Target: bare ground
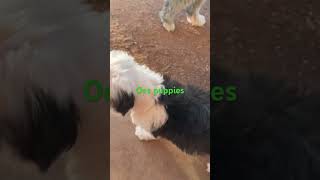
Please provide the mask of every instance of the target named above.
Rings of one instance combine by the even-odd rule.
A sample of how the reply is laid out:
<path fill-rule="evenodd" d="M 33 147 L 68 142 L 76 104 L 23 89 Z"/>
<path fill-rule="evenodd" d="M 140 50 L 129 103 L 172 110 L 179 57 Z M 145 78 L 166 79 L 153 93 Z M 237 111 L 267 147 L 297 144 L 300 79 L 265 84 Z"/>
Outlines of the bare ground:
<path fill-rule="evenodd" d="M 151 180 L 149 179 L 158 180 L 210 180 L 209 174 L 206 171 L 206 163 L 208 162 L 208 158 L 195 155 L 189 155 L 183 152 L 170 142 L 164 139 L 156 140 L 157 141 L 141 142 L 134 134 L 134 127 L 130 122 L 129 117 L 121 117 L 121 115 L 111 112 L 110 133 L 110 168 L 111 180 Z"/>
<path fill-rule="evenodd" d="M 112 49 L 116 49 L 125 50 L 131 53 L 135 57 L 138 62 L 145 64 L 154 70 L 161 73 L 170 75 L 171 77 L 184 83 L 188 83 L 199 86 L 208 90 L 210 85 L 209 79 L 210 77 L 210 25 L 210 2 L 208 0 L 201 11 L 206 17 L 207 22 L 204 27 L 192 27 L 187 21 L 183 12 L 176 19 L 176 30 L 172 33 L 167 32 L 162 26 L 158 14 L 161 9 L 163 1 L 133 0 L 112 0 L 110 3 L 111 10 L 110 19 L 110 44 Z"/>
<path fill-rule="evenodd" d="M 220 65 L 229 68 L 233 71 L 249 71 L 261 73 L 274 78 L 286 80 L 290 84 L 306 90 L 306 93 L 313 93 L 320 90 L 319 82 L 320 72 L 320 63 L 319 59 L 320 55 L 320 5 L 319 1 L 308 1 L 286 0 L 272 1 L 268 0 L 258 1 L 245 0 L 247 1 L 227 0 L 215 2 L 212 11 L 212 17 L 214 17 L 213 31 L 214 53 L 213 65 Z"/>
<path fill-rule="evenodd" d="M 111 49 L 125 50 L 135 57 L 136 61 L 146 65 L 155 71 L 164 74 L 169 75 L 174 79 L 186 84 L 190 84 L 198 86 L 206 90 L 210 89 L 210 2 L 208 1 L 200 12 L 206 16 L 207 22 L 204 27 L 192 27 L 187 21 L 183 12 L 176 19 L 176 31 L 169 33 L 162 26 L 158 14 L 162 6 L 163 1 L 134 0 L 112 0 L 110 3 L 110 45 Z M 209 174 L 205 171 L 208 157 L 202 157 L 194 155 L 189 155 L 179 150 L 176 146 L 165 140 L 150 142 L 140 142 L 134 135 L 133 124 L 132 126 L 127 117 L 125 122 L 114 114 L 111 114 L 110 123 L 110 152 L 111 180 L 118 180 L 134 179 L 177 180 L 185 180 L 189 179 L 198 180 L 209 179 Z"/>

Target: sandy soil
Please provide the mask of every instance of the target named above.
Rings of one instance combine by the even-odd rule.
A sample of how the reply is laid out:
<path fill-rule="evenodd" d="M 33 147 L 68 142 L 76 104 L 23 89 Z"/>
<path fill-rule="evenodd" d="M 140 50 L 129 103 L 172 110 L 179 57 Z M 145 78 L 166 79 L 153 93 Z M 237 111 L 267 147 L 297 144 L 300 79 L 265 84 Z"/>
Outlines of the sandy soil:
<path fill-rule="evenodd" d="M 214 65 L 221 65 L 229 68 L 233 71 L 241 70 L 246 72 L 250 71 L 262 73 L 272 77 L 285 79 L 289 83 L 302 89 L 306 89 L 307 93 L 312 93 L 320 90 L 320 84 L 317 83 L 320 76 L 320 63 L 319 59 L 320 55 L 320 1 L 308 1 L 286 0 L 272 1 L 268 0 L 260 1 L 251 1 L 223 0 L 215 3 L 212 10 L 212 17 L 214 17 L 213 32 L 214 52 Z"/>
<path fill-rule="evenodd" d="M 158 13 L 162 6 L 162 1 L 134 0 L 111 0 L 110 5 L 110 41 L 111 49 L 118 49 L 127 51 L 136 58 L 137 61 L 160 73 L 169 75 L 173 78 L 183 83 L 189 83 L 200 87 L 209 91 L 210 83 L 210 19 L 210 1 L 207 2 L 201 11 L 206 17 L 207 22 L 204 27 L 192 27 L 187 21 L 183 11 L 176 19 L 176 31 L 169 33 L 162 26 L 159 18 Z M 203 157 L 187 155 L 172 144 L 165 140 L 145 143 L 138 140 L 134 135 L 134 131 L 133 126 L 130 122 L 122 120 L 114 114 L 111 114 L 110 132 L 111 136 L 110 140 L 111 176 L 111 180 L 141 179 L 170 180 L 188 180 L 186 179 L 200 180 L 209 179 L 209 175 L 205 170 L 208 157 Z"/>
<path fill-rule="evenodd" d="M 111 13 L 110 18 L 111 22 L 110 37 L 110 44 L 112 49 L 119 49 L 128 51 L 140 62 L 161 73 L 170 75 L 171 77 L 184 83 L 188 83 L 199 86 L 208 90 L 210 85 L 209 79 L 210 77 L 210 16 L 210 2 L 208 0 L 201 11 L 206 17 L 207 22 L 204 27 L 192 27 L 187 21 L 184 13 L 180 13 L 176 18 L 176 30 L 172 33 L 167 32 L 162 26 L 158 14 L 161 9 L 163 1 L 135 0 L 110 0 L 110 9 Z"/>
<path fill-rule="evenodd" d="M 209 175 L 206 171 L 206 166 L 207 158 L 196 156 L 197 155 L 192 156 L 183 152 L 170 142 L 164 139 L 161 139 L 156 141 L 140 142 L 134 134 L 134 128 L 129 119 L 129 117 L 124 117 L 111 111 L 110 134 L 110 150 L 111 180 L 148 180 L 152 179 L 155 180 L 203 180 L 210 179 Z"/>

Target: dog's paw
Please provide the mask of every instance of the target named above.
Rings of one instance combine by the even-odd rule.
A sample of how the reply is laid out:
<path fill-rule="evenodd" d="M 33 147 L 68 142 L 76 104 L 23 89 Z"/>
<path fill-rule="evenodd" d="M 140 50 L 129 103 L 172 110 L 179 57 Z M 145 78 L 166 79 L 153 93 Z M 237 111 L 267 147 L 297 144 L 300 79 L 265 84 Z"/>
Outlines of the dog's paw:
<path fill-rule="evenodd" d="M 210 173 L 210 163 L 207 163 L 207 172 Z"/>
<path fill-rule="evenodd" d="M 139 126 L 136 126 L 135 133 L 135 135 L 140 139 L 138 140 L 143 140 L 147 141 L 149 140 L 153 140 L 157 139 L 152 135 L 152 133 L 147 131 Z"/>
<path fill-rule="evenodd" d="M 200 14 L 196 15 L 198 16 L 189 16 L 187 17 L 187 21 L 193 26 L 202 26 L 206 23 L 205 16 L 204 16 Z"/>
<path fill-rule="evenodd" d="M 170 24 L 166 23 L 162 23 L 164 28 L 168 31 L 170 32 L 175 30 L 175 24 L 174 23 Z"/>

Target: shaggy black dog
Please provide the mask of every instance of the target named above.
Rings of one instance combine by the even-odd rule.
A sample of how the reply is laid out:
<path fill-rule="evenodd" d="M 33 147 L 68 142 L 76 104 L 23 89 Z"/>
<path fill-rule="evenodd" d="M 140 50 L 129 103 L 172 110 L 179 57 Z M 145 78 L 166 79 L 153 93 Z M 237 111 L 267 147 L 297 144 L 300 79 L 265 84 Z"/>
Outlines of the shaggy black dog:
<path fill-rule="evenodd" d="M 124 115 L 130 110 L 131 119 L 132 123 L 136 125 L 135 135 L 141 140 L 155 140 L 154 135 L 161 136 L 170 140 L 182 149 L 188 152 L 206 153 L 210 153 L 210 93 L 204 91 L 197 87 L 190 85 L 184 85 L 178 82 L 151 70 L 146 66 L 136 63 L 133 57 L 124 51 L 114 50 L 110 52 L 111 82 L 111 107 L 118 112 Z"/>
<path fill-rule="evenodd" d="M 219 68 L 215 67 L 212 71 L 213 75 L 213 85 L 226 86 L 232 85 L 237 87 L 237 100 L 232 102 L 225 101 L 217 102 L 213 102 L 213 114 L 214 118 L 212 131 L 213 135 L 212 154 L 213 152 L 213 171 L 214 179 L 225 180 L 235 179 L 241 180 L 320 180 L 320 100 L 320 95 L 307 95 L 303 92 L 292 86 L 287 86 L 285 82 L 264 77 L 260 75 L 252 73 L 245 73 L 233 74 L 228 71 L 223 71 Z"/>
<path fill-rule="evenodd" d="M 197 87 L 190 85 L 185 86 L 178 82 L 169 78 L 169 76 L 164 76 L 163 86 L 168 89 L 179 88 L 177 87 L 184 89 L 184 94 L 162 95 L 157 99 L 156 103 L 165 107 L 166 113 L 168 115 L 168 119 L 164 125 L 156 129 L 152 133 L 156 136 L 160 136 L 171 141 L 181 149 L 189 153 L 203 153 L 210 154 L 210 99 L 209 92 L 206 92 Z M 119 112 L 124 116 L 134 106 L 135 96 L 124 91 L 119 91 L 117 97 L 113 100 L 111 100 L 111 105 L 115 111 Z"/>
<path fill-rule="evenodd" d="M 10 113 L 1 112 L 1 127 L 2 132 L 1 137 L 10 145 L 12 145 L 16 152 L 24 158 L 24 159 L 33 161 L 39 166 L 40 170 L 45 171 L 49 168 L 53 161 L 57 159 L 61 153 L 70 149 L 74 144 L 78 134 L 78 125 L 80 120 L 78 107 L 74 103 L 72 99 L 67 99 L 60 103 L 55 98 L 55 97 L 39 88 L 30 88 L 32 89 L 26 90 L 21 101 L 22 105 L 12 105 L 16 107 L 20 106 L 24 108 L 19 111 L 19 108 L 15 109 L 16 115 Z M 8 111 L 11 107 L 7 104 Z"/>
<path fill-rule="evenodd" d="M 81 129 L 85 132 L 89 125 L 97 126 L 94 133 L 87 132 L 87 135 L 99 134 L 103 140 L 100 144 L 105 143 L 105 138 L 100 135 L 108 130 L 105 112 L 109 108 L 105 105 L 96 106 L 88 103 L 83 96 L 83 87 L 86 81 L 94 79 L 103 82 L 107 82 L 106 72 L 107 66 L 107 54 L 108 44 L 106 30 L 109 23 L 106 15 L 92 11 L 90 7 L 79 0 L 66 1 L 62 0 L 53 1 L 49 0 L 41 1 L 31 0 L 27 2 L 20 0 L 2 0 L 0 4 L 0 80 L 1 84 L 0 95 L 0 140 L 2 145 L 9 145 L 17 155 L 23 159 L 36 164 L 42 171 L 46 171 L 61 154 L 71 148 L 76 142 Z M 93 154 L 101 154 L 100 158 L 105 157 L 106 148 L 96 148 L 94 143 L 92 143 Z M 102 117 L 88 118 L 89 115 L 99 115 L 105 113 Z M 80 128 L 82 123 L 86 124 Z"/>
<path fill-rule="evenodd" d="M 166 88 L 172 88 L 179 87 L 183 88 L 185 93 L 167 96 L 162 95 L 159 99 L 159 103 L 165 106 L 168 115 L 168 119 L 166 123 L 159 129 L 153 134 L 158 135 L 168 139 L 174 143 L 180 148 L 185 151 L 189 153 L 203 153 L 210 154 L 210 97 L 209 92 L 204 91 L 199 88 L 189 85 L 185 86 L 176 81 L 172 80 L 167 76 L 164 76 L 164 83 L 163 83 Z"/>

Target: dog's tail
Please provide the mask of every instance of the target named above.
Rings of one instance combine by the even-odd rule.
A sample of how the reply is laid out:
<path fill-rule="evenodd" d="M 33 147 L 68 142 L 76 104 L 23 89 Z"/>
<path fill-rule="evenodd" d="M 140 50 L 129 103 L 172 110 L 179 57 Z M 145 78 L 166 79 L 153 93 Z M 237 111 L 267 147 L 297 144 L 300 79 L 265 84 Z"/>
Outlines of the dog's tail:
<path fill-rule="evenodd" d="M 79 112 L 77 107 L 71 99 L 64 102 L 58 102 L 56 98 L 49 93 L 39 88 L 32 88 L 25 91 L 24 99 L 25 111 L 24 115 L 19 115 L 19 120 L 10 120 L 8 126 L 6 136 L 6 140 L 13 148 L 16 152 L 20 154 L 22 158 L 35 162 L 37 164 L 41 171 L 46 171 L 62 152 L 69 150 L 74 144 L 77 137 L 79 121 Z"/>

